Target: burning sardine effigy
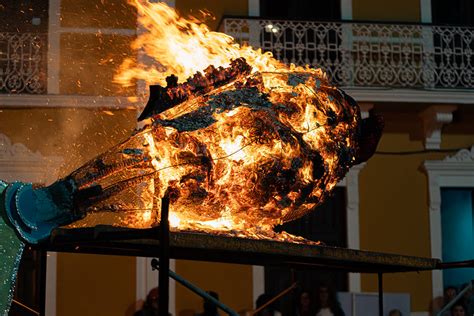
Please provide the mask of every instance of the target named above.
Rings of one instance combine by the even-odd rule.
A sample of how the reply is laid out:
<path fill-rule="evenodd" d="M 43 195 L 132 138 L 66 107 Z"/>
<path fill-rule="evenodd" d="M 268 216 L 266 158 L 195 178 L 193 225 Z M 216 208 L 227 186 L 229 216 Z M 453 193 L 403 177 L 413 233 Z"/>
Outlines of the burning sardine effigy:
<path fill-rule="evenodd" d="M 95 192 L 89 197 L 83 197 L 77 204 L 82 214 L 94 212 L 116 212 L 122 215 L 119 225 L 136 226 L 149 226 L 157 223 L 160 199 L 166 195 L 170 196 L 170 223 L 172 228 L 220 232 L 233 232 L 250 237 L 260 237 L 271 232 L 275 225 L 300 217 L 316 207 L 344 176 L 350 167 L 360 161 L 362 135 L 360 113 L 357 104 L 340 90 L 330 85 L 321 73 L 310 71 L 267 73 L 251 72 L 251 67 L 241 58 L 232 61 L 228 68 L 215 68 L 211 66 L 178 85 L 176 77 L 169 76 L 167 87 L 152 86 L 148 104 L 139 119 L 144 121 L 144 127 L 138 130 L 126 141 L 88 163 L 69 176 L 80 191 Z"/>

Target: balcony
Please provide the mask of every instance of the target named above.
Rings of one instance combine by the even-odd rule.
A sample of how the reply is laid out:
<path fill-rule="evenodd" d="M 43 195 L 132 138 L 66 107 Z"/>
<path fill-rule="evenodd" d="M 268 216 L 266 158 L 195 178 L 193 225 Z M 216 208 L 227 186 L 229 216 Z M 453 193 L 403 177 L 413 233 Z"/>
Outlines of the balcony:
<path fill-rule="evenodd" d="M 434 91 L 441 95 L 469 94 L 474 86 L 474 28 L 407 24 L 391 24 L 274 20 L 226 17 L 221 21 L 220 30 L 233 37 L 238 41 L 273 53 L 276 58 L 284 62 L 323 68 L 335 84 L 358 91 L 380 91 L 384 89 L 408 91 L 412 96 L 423 90 Z"/>
<path fill-rule="evenodd" d="M 402 101 L 453 102 L 472 103 L 472 98 L 474 83 L 474 68 L 472 59 L 474 42 L 474 29 L 465 27 L 406 24 L 391 24 L 273 20 L 228 17 L 223 19 L 220 30 L 232 36 L 240 43 L 246 43 L 272 52 L 276 57 L 284 62 L 324 68 L 334 83 L 354 91 L 354 95 L 361 100 L 372 101 Z M 16 105 L 20 102 L 14 95 L 43 95 L 51 101 L 55 98 L 60 98 L 56 89 L 47 88 L 48 54 L 57 57 L 49 60 L 57 60 L 58 52 L 52 55 L 48 50 L 47 34 L 29 33 L 0 33 L 0 93 L 3 105 Z M 28 102 L 23 98 L 21 102 L 27 105 L 44 104 L 45 102 L 35 98 Z M 110 97 L 104 97 L 98 104 L 110 103 Z M 75 103 L 83 103 L 87 97 L 83 96 Z M 91 106 L 95 106 L 96 98 L 89 102 Z M 121 97 L 121 104 L 127 104 L 126 100 Z M 61 98 L 57 103 L 65 103 Z M 59 70 L 59 61 L 55 68 Z"/>
<path fill-rule="evenodd" d="M 82 67 L 91 61 L 86 58 L 92 55 L 89 51 L 76 50 L 68 46 L 63 47 L 62 56 L 60 52 L 61 33 L 57 31 L 52 38 L 56 37 L 56 45 L 50 45 L 51 34 L 21 32 L 0 32 L 0 107 L 6 108 L 37 107 L 43 108 L 48 107 L 56 108 L 60 107 L 67 108 L 129 108 L 135 105 L 128 97 L 136 93 L 128 91 L 111 91 L 110 87 L 115 68 L 105 65 L 96 65 L 94 72 L 88 69 L 81 72 Z M 90 86 L 97 87 L 97 91 L 80 90 L 77 86 L 82 78 Z M 109 58 L 116 57 L 106 52 Z M 68 66 L 60 69 L 62 64 Z"/>
<path fill-rule="evenodd" d="M 0 93 L 17 94 L 44 94 L 47 90 L 47 36 L 43 34 L 33 33 L 0 33 Z"/>

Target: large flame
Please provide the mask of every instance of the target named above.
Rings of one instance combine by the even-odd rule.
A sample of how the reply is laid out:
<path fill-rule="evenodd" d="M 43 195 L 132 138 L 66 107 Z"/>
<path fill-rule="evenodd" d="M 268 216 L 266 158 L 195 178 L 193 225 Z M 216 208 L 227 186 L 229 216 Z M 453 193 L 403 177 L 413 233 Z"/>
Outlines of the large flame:
<path fill-rule="evenodd" d="M 179 17 L 174 10 L 164 4 L 134 1 L 144 30 L 133 43 L 133 47 L 142 49 L 151 63 L 137 63 L 126 60 L 115 80 L 127 86 L 135 80 L 144 80 L 149 84 L 169 85 L 165 88 L 159 87 L 160 97 L 156 104 L 150 103 L 145 111 L 149 110 L 144 126 L 127 140 L 72 174 L 80 190 L 99 188 L 95 197 L 83 203 L 82 207 L 90 211 L 129 211 L 125 224 L 133 226 L 149 226 L 157 223 L 160 198 L 168 194 L 171 200 L 170 225 L 175 228 L 219 232 L 234 232 L 237 236 L 273 237 L 272 228 L 276 225 L 303 215 L 318 205 L 344 175 L 355 161 L 360 114 L 358 107 L 347 100 L 343 92 L 329 85 L 325 75 L 321 70 L 288 66 L 274 59 L 271 54 L 235 44 L 230 36 L 212 31 L 197 20 Z M 169 75 L 177 75 L 180 80 L 173 83 Z M 169 104 L 162 105 L 165 98 Z"/>
<path fill-rule="evenodd" d="M 183 81 L 197 72 L 205 69 L 210 65 L 217 67 L 229 65 L 231 60 L 243 57 L 252 68 L 253 72 L 266 72 L 288 70 L 289 67 L 275 59 L 270 52 L 262 53 L 260 49 L 256 50 L 251 47 L 237 45 L 232 37 L 223 33 L 210 31 L 204 23 L 195 18 L 185 18 L 178 15 L 175 10 L 169 7 L 164 3 L 153 3 L 137 0 L 131 0 L 130 4 L 136 7 L 138 14 L 138 20 L 141 30 L 137 38 L 132 44 L 133 49 L 142 52 L 138 62 L 131 58 L 125 59 L 114 81 L 125 86 L 131 86 L 137 79 L 143 80 L 148 84 L 166 84 L 165 80 L 168 75 L 176 75 Z M 313 69 L 308 71 L 313 71 L 321 75 L 321 71 Z"/>

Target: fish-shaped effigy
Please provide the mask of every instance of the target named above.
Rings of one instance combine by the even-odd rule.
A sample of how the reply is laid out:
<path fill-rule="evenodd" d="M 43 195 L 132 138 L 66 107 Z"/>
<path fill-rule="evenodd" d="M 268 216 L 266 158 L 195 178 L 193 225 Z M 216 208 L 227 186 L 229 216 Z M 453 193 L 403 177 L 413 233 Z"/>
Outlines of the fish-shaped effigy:
<path fill-rule="evenodd" d="M 165 87 L 155 86 L 151 88 L 150 100 L 140 118 L 145 126 L 135 132 L 128 140 L 88 163 L 69 176 L 81 190 L 97 192 L 92 197 L 80 200 L 81 213 L 100 212 L 122 212 L 118 225 L 145 227 L 157 224 L 160 200 L 165 194 L 171 198 L 170 219 L 173 228 L 212 231 L 238 231 L 251 236 L 259 232 L 271 231 L 275 225 L 300 217 L 318 206 L 352 166 L 371 155 L 375 149 L 381 130 L 379 121 L 370 129 L 361 130 L 369 121 L 361 121 L 358 104 L 338 88 L 331 86 L 321 74 L 312 70 L 306 72 L 250 73 L 250 68 L 242 58 L 233 61 L 229 67 L 216 69 L 195 76 L 180 84 L 174 83 Z M 364 139 L 368 134 L 375 140 L 367 150 Z"/>

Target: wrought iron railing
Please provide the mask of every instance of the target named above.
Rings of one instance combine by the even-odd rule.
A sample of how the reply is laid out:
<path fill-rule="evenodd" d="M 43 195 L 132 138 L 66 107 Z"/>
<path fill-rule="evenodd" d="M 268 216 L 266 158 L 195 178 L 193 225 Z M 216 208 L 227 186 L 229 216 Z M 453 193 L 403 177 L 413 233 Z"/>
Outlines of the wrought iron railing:
<path fill-rule="evenodd" d="M 46 93 L 47 75 L 46 70 L 47 58 L 47 38 L 45 34 L 29 33 L 0 33 L 0 93 L 21 94 L 39 94 Z"/>
<path fill-rule="evenodd" d="M 254 47 L 259 47 L 266 51 L 271 51 L 275 57 L 285 62 L 300 65 L 307 64 L 325 69 L 334 83 L 344 86 L 357 87 L 422 88 L 426 89 L 441 88 L 474 88 L 474 60 L 472 60 L 474 48 L 474 28 L 460 27 L 400 24 L 295 21 L 235 18 L 224 18 L 220 29 L 241 43 L 247 43 Z"/>

